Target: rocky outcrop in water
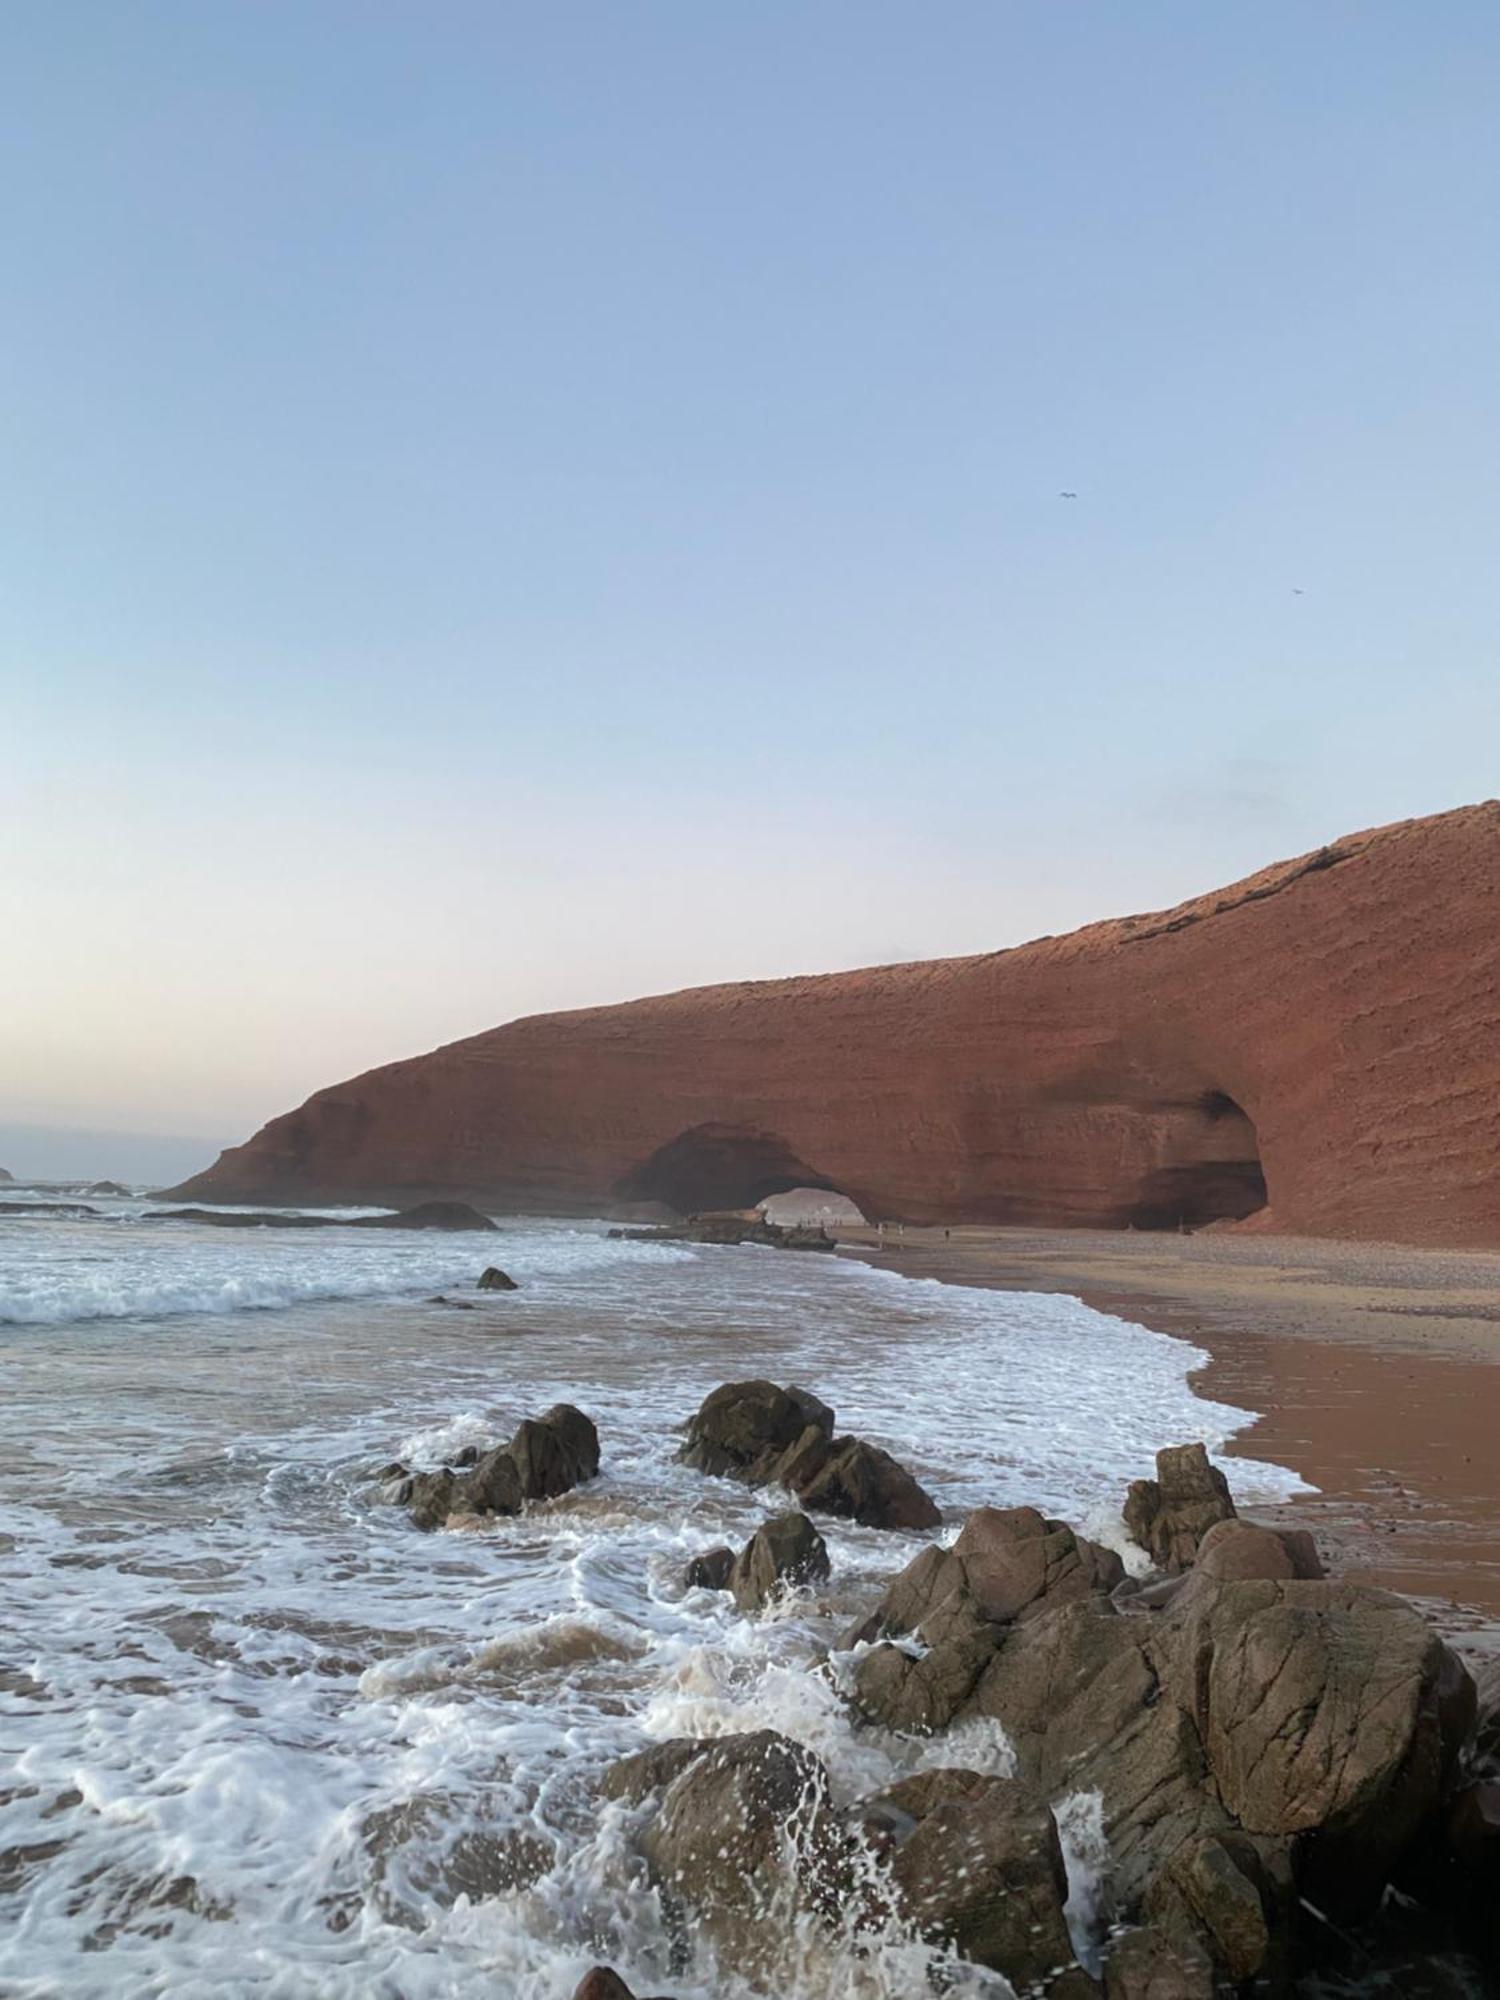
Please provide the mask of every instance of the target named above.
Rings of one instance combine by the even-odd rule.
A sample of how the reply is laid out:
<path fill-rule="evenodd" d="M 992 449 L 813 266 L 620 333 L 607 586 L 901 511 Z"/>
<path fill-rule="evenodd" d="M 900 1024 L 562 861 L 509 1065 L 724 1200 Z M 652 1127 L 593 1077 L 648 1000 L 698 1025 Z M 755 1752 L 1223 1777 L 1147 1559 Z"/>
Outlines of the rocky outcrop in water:
<path fill-rule="evenodd" d="M 497 1267 L 489 1266 L 481 1274 L 476 1287 L 479 1291 L 494 1292 L 505 1292 L 519 1289 L 517 1283 L 506 1273 Z"/>
<path fill-rule="evenodd" d="M 849 1640 L 875 1644 L 852 1664 L 852 1697 L 861 1714 L 891 1729 L 937 1735 L 982 1717 L 999 1724 L 1015 1752 L 1021 1794 L 1054 1805 L 1065 1795 L 1098 1792 L 1110 1857 L 1108 1900 L 1117 1919 L 1154 1926 L 1111 1973 L 1110 1993 L 1214 1992 L 1213 1978 L 1283 1990 L 1303 1898 L 1346 1923 L 1374 1910 L 1385 1884 L 1439 1823 L 1474 1715 L 1474 1688 L 1461 1664 L 1410 1606 L 1380 1591 L 1320 1579 L 1307 1541 L 1224 1516 L 1204 1535 L 1200 1563 L 1144 1613 L 1121 1588 L 1117 1559 L 1027 1508 L 973 1514 L 951 1552 L 927 1549 L 908 1566 Z M 1160 1545 L 1176 1561 L 1184 1547 L 1174 1535 Z"/>
<path fill-rule="evenodd" d="M 510 1211 L 601 1213 L 617 1203 L 661 1202 L 680 1213 L 742 1208 L 798 1186 L 842 1192 L 868 1216 L 1052 1226 L 1175 1228 L 1255 1215 L 1287 1232 L 1459 1245 L 1500 1242 L 1491 1168 L 1500 1144 L 1500 804 L 1493 803 L 1354 835 L 1177 907 L 973 957 L 717 987 L 522 1020 L 324 1089 L 177 1191 L 182 1200 L 345 1203 L 458 1193 Z"/>
<path fill-rule="evenodd" d="M 610 1229 L 612 1239 L 654 1242 L 687 1242 L 729 1247 L 749 1244 L 796 1251 L 834 1251 L 838 1243 L 818 1224 L 775 1224 L 757 1212 L 735 1212 L 694 1215 L 683 1220 L 644 1227 Z"/>
<path fill-rule="evenodd" d="M 731 1566 L 726 1586 L 740 1610 L 749 1614 L 764 1608 L 787 1591 L 827 1579 L 831 1570 L 825 1541 L 804 1513 L 790 1512 L 768 1520 L 752 1537 Z"/>
<path fill-rule="evenodd" d="M 786 1487 L 809 1509 L 889 1530 L 924 1530 L 940 1524 L 940 1510 L 911 1474 L 886 1452 L 858 1438 L 834 1436 L 835 1412 L 808 1391 L 753 1380 L 723 1385 L 709 1395 L 689 1423 L 679 1457 L 699 1470 L 760 1485 L 776 1484 Z"/>
<path fill-rule="evenodd" d="M 416 1525 L 427 1530 L 444 1527 L 456 1518 L 516 1515 L 527 1501 L 551 1499 L 598 1475 L 600 1460 L 598 1432 L 589 1417 L 571 1405 L 559 1404 L 536 1420 L 523 1420 L 509 1442 L 478 1455 L 471 1446 L 461 1457 L 474 1462 L 452 1464 L 433 1471 L 411 1471 L 400 1463 L 387 1467 L 382 1475 L 382 1497 L 409 1510 Z"/>
<path fill-rule="evenodd" d="M 224 1228 L 252 1228 L 402 1230 L 439 1230 L 461 1232 L 496 1232 L 496 1224 L 466 1203 L 457 1201 L 433 1201 L 391 1214 L 350 1218 L 310 1214 L 263 1211 L 237 1211 L 190 1207 L 152 1211 L 151 1221 L 185 1221 Z"/>

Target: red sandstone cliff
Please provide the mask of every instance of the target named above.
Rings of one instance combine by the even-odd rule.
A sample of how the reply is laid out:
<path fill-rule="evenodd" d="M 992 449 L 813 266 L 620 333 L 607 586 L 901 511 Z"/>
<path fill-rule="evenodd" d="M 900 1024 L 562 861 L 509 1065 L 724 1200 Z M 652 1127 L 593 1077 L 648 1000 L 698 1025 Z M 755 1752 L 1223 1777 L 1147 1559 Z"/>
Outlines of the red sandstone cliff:
<path fill-rule="evenodd" d="M 389 1200 L 462 1193 L 503 1209 L 596 1213 L 626 1200 L 658 1199 L 680 1208 L 743 1204 L 788 1185 L 837 1186 L 873 1215 L 1053 1224 L 1167 1226 L 1251 1213 L 1268 1194 L 1267 1219 L 1283 1230 L 1454 1245 L 1500 1243 L 1500 802 L 1358 834 L 1163 914 L 1125 918 L 992 955 L 700 990 L 517 1022 L 323 1090 L 176 1191 L 200 1200 Z"/>

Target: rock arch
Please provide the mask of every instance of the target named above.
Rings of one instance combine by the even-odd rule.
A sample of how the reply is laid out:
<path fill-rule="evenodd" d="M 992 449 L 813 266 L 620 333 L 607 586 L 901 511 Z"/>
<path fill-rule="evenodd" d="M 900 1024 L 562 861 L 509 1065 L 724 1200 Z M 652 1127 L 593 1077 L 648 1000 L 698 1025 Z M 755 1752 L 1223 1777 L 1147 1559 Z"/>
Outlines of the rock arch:
<path fill-rule="evenodd" d="M 657 1149 L 619 1180 L 614 1193 L 621 1202 L 657 1202 L 682 1214 L 750 1208 L 769 1197 L 801 1188 L 841 1193 L 835 1184 L 798 1156 L 780 1135 L 743 1125 L 707 1121 L 687 1129 Z"/>
<path fill-rule="evenodd" d="M 1256 1128 L 1242 1106 L 1224 1090 L 1212 1087 L 1187 1106 L 1173 1108 L 1162 1159 L 1142 1179 L 1120 1218 L 1129 1227 L 1144 1230 L 1194 1229 L 1216 1221 L 1239 1221 L 1268 1205 L 1267 1188 Z"/>

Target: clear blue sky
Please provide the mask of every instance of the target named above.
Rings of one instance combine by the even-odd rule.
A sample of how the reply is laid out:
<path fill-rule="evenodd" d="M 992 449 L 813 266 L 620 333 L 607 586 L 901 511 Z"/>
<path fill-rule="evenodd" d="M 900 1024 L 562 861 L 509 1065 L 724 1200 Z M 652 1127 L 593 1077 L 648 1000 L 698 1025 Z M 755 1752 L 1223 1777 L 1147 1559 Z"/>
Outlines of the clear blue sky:
<path fill-rule="evenodd" d="M 0 13 L 0 673 L 2 677 L 0 1119 L 234 1139 L 324 1081 L 525 1012 L 711 980 L 986 948 L 1191 893 L 1344 831 L 1496 790 L 1500 299 L 1500 11 L 1485 4 L 1135 4 L 482 0 L 12 0 Z"/>

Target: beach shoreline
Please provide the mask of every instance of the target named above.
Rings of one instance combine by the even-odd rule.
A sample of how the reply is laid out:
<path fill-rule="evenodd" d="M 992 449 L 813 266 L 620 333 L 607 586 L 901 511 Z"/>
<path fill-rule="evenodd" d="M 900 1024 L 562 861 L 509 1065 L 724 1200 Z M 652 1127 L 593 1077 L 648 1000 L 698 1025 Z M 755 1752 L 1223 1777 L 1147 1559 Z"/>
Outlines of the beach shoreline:
<path fill-rule="evenodd" d="M 1318 1491 L 1260 1514 L 1313 1530 L 1336 1570 L 1416 1599 L 1456 1642 L 1481 1650 L 1500 1650 L 1500 1457 L 1492 1446 L 1500 1417 L 1500 1253 L 1454 1252 L 1217 1230 L 1188 1235 L 1135 1232 L 1051 1231 L 966 1225 L 886 1230 L 839 1227 L 840 1250 L 906 1276 L 990 1289 L 1068 1293 L 1095 1308 L 1189 1341 L 1211 1357 L 1190 1378 L 1195 1393 L 1258 1412 L 1223 1453 L 1288 1465 Z"/>

